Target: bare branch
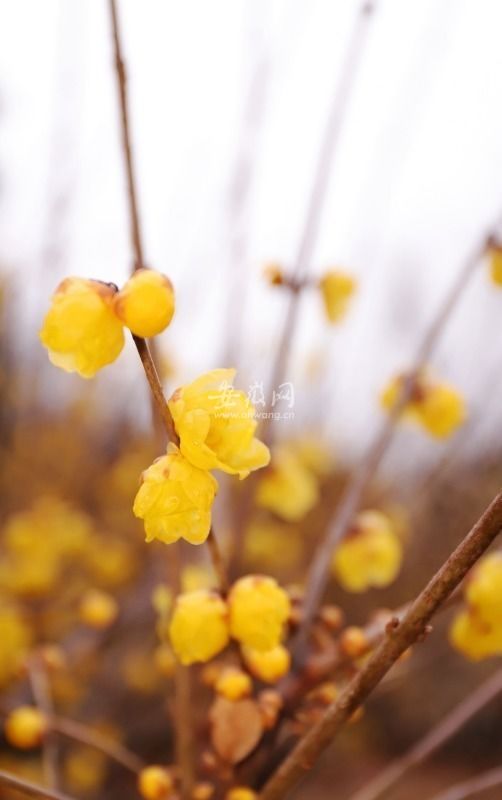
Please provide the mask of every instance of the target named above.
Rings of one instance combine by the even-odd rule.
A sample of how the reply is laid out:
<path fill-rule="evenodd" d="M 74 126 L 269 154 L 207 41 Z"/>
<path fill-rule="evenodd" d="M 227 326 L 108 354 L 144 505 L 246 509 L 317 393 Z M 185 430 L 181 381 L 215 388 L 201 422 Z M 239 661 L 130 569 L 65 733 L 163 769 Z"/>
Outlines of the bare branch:
<path fill-rule="evenodd" d="M 0 785 L 14 789 L 27 796 L 39 798 L 44 798 L 47 800 L 73 800 L 75 799 L 56 790 L 50 789 L 33 783 L 20 778 L 4 770 L 0 770 Z"/>
<path fill-rule="evenodd" d="M 485 790 L 502 784 L 502 768 L 498 767 L 480 774 L 474 778 L 458 784 L 434 796 L 433 800 L 464 800 Z"/>
<path fill-rule="evenodd" d="M 331 705 L 317 724 L 313 726 L 283 763 L 265 786 L 260 796 L 261 800 L 278 800 L 286 795 L 313 765 L 354 712 L 375 688 L 403 653 L 423 635 L 430 620 L 441 605 L 445 602 L 467 573 L 498 535 L 502 526 L 502 491 L 495 498 L 472 529 L 410 606 L 401 622 L 396 619 L 396 626 L 389 625 L 383 640 L 364 666 L 343 691 L 338 700 Z"/>

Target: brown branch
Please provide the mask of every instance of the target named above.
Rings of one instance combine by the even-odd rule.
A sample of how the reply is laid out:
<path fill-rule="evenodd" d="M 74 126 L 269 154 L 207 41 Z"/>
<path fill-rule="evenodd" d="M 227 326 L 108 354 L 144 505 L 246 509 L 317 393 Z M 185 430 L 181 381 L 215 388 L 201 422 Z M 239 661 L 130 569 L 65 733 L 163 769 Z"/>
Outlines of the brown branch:
<path fill-rule="evenodd" d="M 41 786 L 25 780 L 6 771 L 0 769 L 0 785 L 16 790 L 21 793 L 30 797 L 43 798 L 47 800 L 74 800 L 74 798 L 55 790 Z"/>
<path fill-rule="evenodd" d="M 141 758 L 121 744 L 79 722 L 57 716 L 53 716 L 48 719 L 50 730 L 65 736 L 72 740 L 96 749 L 131 772 L 136 774 L 146 765 Z"/>
<path fill-rule="evenodd" d="M 445 602 L 479 558 L 496 538 L 502 526 L 502 491 L 495 498 L 472 529 L 410 606 L 403 619 L 394 625 L 388 625 L 383 641 L 341 694 L 338 700 L 331 705 L 318 723 L 313 726 L 282 764 L 266 785 L 260 795 L 261 800 L 278 800 L 286 795 L 312 767 L 326 747 L 331 743 L 342 727 L 378 684 L 405 651 L 425 634 L 429 622 L 440 606 Z"/>
<path fill-rule="evenodd" d="M 112 25 L 115 65 L 121 120 L 122 145 L 126 170 L 131 240 L 133 251 L 135 255 L 134 270 L 144 267 L 143 248 L 136 187 L 130 131 L 127 86 L 127 73 L 123 56 L 116 0 L 109 0 L 109 7 Z"/>
<path fill-rule="evenodd" d="M 321 145 L 308 204 L 306 216 L 301 238 L 292 273 L 293 280 L 298 283 L 304 280 L 309 269 L 317 238 L 337 144 L 339 139 L 346 110 L 363 52 L 369 22 L 374 10 L 374 2 L 363 0 L 356 19 L 339 80 L 335 89 Z M 290 297 L 286 316 L 272 370 L 271 387 L 278 387 L 284 380 L 298 316 L 300 292 L 293 292 Z M 272 444 L 272 416 L 265 418 L 262 428 L 262 437 L 267 444 Z"/>
<path fill-rule="evenodd" d="M 434 796 L 433 800 L 464 800 L 485 790 L 502 784 L 502 768 L 500 767 L 482 773 L 473 778 L 458 784 Z"/>
<path fill-rule="evenodd" d="M 27 667 L 28 676 L 34 700 L 36 705 L 46 718 L 53 715 L 54 710 L 48 676 L 42 658 L 36 653 L 28 660 Z M 42 744 L 42 754 L 43 768 L 45 781 L 49 787 L 57 789 L 59 785 L 58 774 L 58 752 L 57 743 L 49 731 Z"/>
<path fill-rule="evenodd" d="M 502 670 L 499 670 L 454 708 L 421 739 L 406 752 L 392 762 L 363 787 L 351 796 L 349 800 L 375 800 L 401 779 L 406 772 L 422 763 L 452 737 L 479 711 L 502 691 Z"/>
<path fill-rule="evenodd" d="M 325 536 L 317 548 L 308 574 L 302 621 L 296 641 L 294 650 L 297 662 L 302 659 L 310 625 L 324 592 L 329 576 L 329 566 L 333 550 L 344 537 L 360 505 L 364 492 L 393 440 L 400 415 L 412 395 L 417 375 L 425 367 L 437 344 L 444 328 L 489 244 L 492 236 L 485 236 L 469 256 L 464 266 L 456 278 L 427 331 L 418 349 L 413 364 L 401 389 L 400 395 L 392 412 L 384 421 L 380 430 L 349 482 L 337 506 L 331 523 Z"/>

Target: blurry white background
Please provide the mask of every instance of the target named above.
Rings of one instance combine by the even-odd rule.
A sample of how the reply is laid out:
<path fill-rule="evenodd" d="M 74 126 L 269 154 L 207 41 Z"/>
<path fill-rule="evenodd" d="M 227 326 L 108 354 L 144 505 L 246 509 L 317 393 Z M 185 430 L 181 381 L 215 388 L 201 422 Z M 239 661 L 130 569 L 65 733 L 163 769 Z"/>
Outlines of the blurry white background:
<path fill-rule="evenodd" d="M 316 158 L 351 31 L 360 8 L 360 0 L 141 0 L 118 0 L 128 70 L 132 124 L 147 262 L 170 275 L 177 289 L 178 314 L 161 343 L 179 367 L 176 383 L 222 364 L 229 337 L 237 342 L 242 389 L 254 381 L 265 381 L 286 306 L 286 295 L 267 286 L 261 276 L 265 262 L 293 263 L 300 239 Z M 347 319 L 339 328 L 327 327 L 316 294 L 305 295 L 288 375 L 296 390 L 296 423 L 283 423 L 285 436 L 308 423 L 332 438 L 337 448 L 355 454 L 363 447 L 381 418 L 375 396 L 390 374 L 406 366 L 425 327 L 474 244 L 502 215 L 502 5 L 499 0 L 378 0 L 334 159 L 312 273 L 337 265 L 357 275 L 360 290 Z M 61 277 L 73 273 L 123 283 L 131 265 L 109 16 L 106 0 L 0 0 L 0 264 L 17 286 L 16 343 L 25 359 L 38 352 L 37 332 L 50 293 Z M 498 401 L 502 360 L 502 293 L 492 287 L 481 265 L 443 336 L 432 365 L 467 394 L 475 447 L 502 441 L 502 410 Z M 403 432 L 394 451 L 410 465 L 437 459 L 444 446 L 424 441 L 419 433 Z M 102 376 L 119 383 L 135 414 L 135 397 L 144 387 L 131 351 Z M 51 403 L 82 385 L 44 363 Z M 244 160 L 250 171 L 249 190 L 238 208 L 232 202 L 232 187 Z M 227 302 L 231 286 L 234 308 Z"/>

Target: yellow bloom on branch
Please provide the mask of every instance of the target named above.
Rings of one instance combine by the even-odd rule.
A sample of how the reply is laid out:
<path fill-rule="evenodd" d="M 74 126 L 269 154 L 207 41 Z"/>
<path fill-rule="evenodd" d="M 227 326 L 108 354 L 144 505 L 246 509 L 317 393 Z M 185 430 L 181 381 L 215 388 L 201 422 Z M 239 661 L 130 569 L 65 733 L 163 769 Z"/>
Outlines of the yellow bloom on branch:
<path fill-rule="evenodd" d="M 419 425 L 432 436 L 439 439 L 447 438 L 457 430 L 463 423 L 466 417 L 465 401 L 460 393 L 453 387 L 446 383 L 438 381 L 423 372 L 416 380 L 412 395 L 402 412 L 402 416 Z M 392 411 L 398 401 L 405 380 L 404 376 L 397 376 L 390 381 L 381 394 L 381 403 L 383 408 L 388 411 Z"/>
<path fill-rule="evenodd" d="M 254 436 L 257 424 L 254 418 L 254 408 L 246 394 L 232 387 L 235 369 L 218 369 L 203 375 L 190 384 L 176 390 L 168 403 L 180 441 L 180 451 L 195 466 L 205 470 L 220 469 L 230 474 L 238 474 L 241 479 L 247 477 L 251 471 L 266 466 L 270 459 L 268 448 Z"/>
<path fill-rule="evenodd" d="M 402 545 L 388 517 L 379 511 L 366 511 L 359 514 L 352 529 L 333 554 L 332 566 L 333 574 L 345 589 L 352 592 L 361 592 L 371 587 L 381 588 L 391 584 L 397 575 L 402 561 Z"/>
<path fill-rule="evenodd" d="M 158 335 L 167 328 L 171 321 L 175 310 L 175 299 L 173 287 L 170 280 L 164 275 L 151 269 L 139 269 L 129 279 L 121 290 L 114 297 L 114 308 L 118 317 L 131 332 L 140 337 L 148 338 Z"/>
<path fill-rule="evenodd" d="M 228 597 L 228 601 L 230 612 L 230 631 L 232 636 L 242 644 L 263 651 L 270 650 L 278 644 L 282 638 L 284 626 L 290 616 L 290 603 L 288 595 L 277 583 L 273 578 L 260 575 L 250 575 L 239 579 L 233 586 Z"/>
<path fill-rule="evenodd" d="M 327 318 L 330 323 L 334 324 L 338 322 L 344 317 L 347 312 L 350 300 L 356 289 L 356 281 L 349 275 L 341 271 L 333 271 L 326 272 L 319 282 L 319 286 L 321 293 Z"/>
<path fill-rule="evenodd" d="M 202 544 L 207 538 L 211 525 L 211 509 L 218 486 L 216 481 L 210 473 L 191 464 L 174 445 L 170 444 L 166 455 L 156 460 L 142 475 L 142 483 L 134 501 L 133 511 L 136 516 L 144 520 L 147 541 L 158 539 L 168 544 L 183 538 L 192 544 Z"/>
<path fill-rule="evenodd" d="M 493 282 L 496 286 L 502 286 L 502 248 L 499 246 L 491 246 L 489 253 L 489 257 L 490 275 Z"/>
<path fill-rule="evenodd" d="M 502 553 L 494 552 L 481 559 L 472 571 L 467 581 L 465 592 L 466 607 L 456 616 L 450 629 L 450 639 L 455 648 L 472 660 L 479 660 L 496 655 L 502 655 Z"/>
<path fill-rule="evenodd" d="M 481 619 L 473 612 L 467 609 L 456 615 L 450 628 L 449 637 L 453 646 L 471 661 L 479 661 L 492 656 L 502 655 L 502 624 L 488 624 Z"/>
<path fill-rule="evenodd" d="M 256 495 L 257 506 L 268 509 L 287 521 L 297 521 L 301 519 L 315 506 L 319 499 L 319 487 L 317 477 L 308 469 L 304 465 L 296 453 L 289 448 L 283 447 L 274 452 L 272 463 L 260 479 Z"/>
<path fill-rule="evenodd" d="M 182 594 L 177 597 L 169 631 L 172 646 L 175 653 L 182 664 L 187 665 L 198 662 L 207 662 L 224 649 L 229 642 L 228 609 L 226 603 L 217 593 L 205 590 L 200 590 L 193 592 Z"/>
<path fill-rule="evenodd" d="M 5 734 L 8 741 L 11 745 L 20 749 L 31 749 L 40 745 L 47 730 L 47 722 L 41 711 L 34 707 L 25 705 L 18 707 L 11 712 L 7 718 L 5 724 Z"/>
<path fill-rule="evenodd" d="M 275 684 L 289 671 L 291 663 L 291 657 L 289 651 L 281 643 L 269 650 L 262 651 L 247 647 L 242 647 L 242 652 L 243 658 L 247 666 L 254 676 L 265 683 Z"/>
<path fill-rule="evenodd" d="M 119 356 L 124 344 L 123 326 L 113 310 L 115 288 L 100 282 L 79 278 L 67 278 L 61 282 L 53 296 L 51 306 L 45 318 L 40 334 L 40 339 L 48 351 L 49 358 L 53 364 L 69 372 L 76 372 L 84 378 L 91 378 L 103 367 L 113 362 Z"/>

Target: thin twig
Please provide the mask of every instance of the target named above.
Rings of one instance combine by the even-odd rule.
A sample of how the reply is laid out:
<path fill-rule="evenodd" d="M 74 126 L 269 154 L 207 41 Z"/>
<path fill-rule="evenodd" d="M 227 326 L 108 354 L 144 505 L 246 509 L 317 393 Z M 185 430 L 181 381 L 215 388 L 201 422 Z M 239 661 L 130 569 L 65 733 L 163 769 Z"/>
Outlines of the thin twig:
<path fill-rule="evenodd" d="M 358 12 L 340 75 L 333 96 L 317 162 L 304 225 L 292 273 L 293 280 L 299 283 L 304 279 L 309 269 L 317 238 L 337 144 L 339 139 L 346 110 L 363 52 L 369 21 L 374 11 L 374 2 L 364 0 Z M 283 383 L 293 340 L 299 309 L 300 292 L 291 292 L 286 316 L 272 370 L 271 386 L 276 388 Z M 265 418 L 262 428 L 262 437 L 267 444 L 271 445 L 273 432 L 272 421 L 273 414 Z"/>
<path fill-rule="evenodd" d="M 447 294 L 426 333 L 417 351 L 413 364 L 401 388 L 400 395 L 391 414 L 385 419 L 378 433 L 349 482 L 337 506 L 331 523 L 324 537 L 317 548 L 308 574 L 302 621 L 295 645 L 295 653 L 297 664 L 303 657 L 306 643 L 311 622 L 325 590 L 329 575 L 329 568 L 332 552 L 345 535 L 355 514 L 358 510 L 365 490 L 392 442 L 401 413 L 412 395 L 417 377 L 426 365 L 436 346 L 444 328 L 489 244 L 492 236 L 484 236 L 481 242 L 477 244 Z"/>
<path fill-rule="evenodd" d="M 97 749 L 132 773 L 137 774 L 145 765 L 144 761 L 138 756 L 123 745 L 115 741 L 95 730 L 79 722 L 58 716 L 51 716 L 49 720 L 49 729 L 80 743 Z"/>
<path fill-rule="evenodd" d="M 23 794 L 31 797 L 44 798 L 47 800 L 73 800 L 75 799 L 61 792 L 35 784 L 3 770 L 0 770 L 0 785 L 2 785 L 18 791 Z"/>
<path fill-rule="evenodd" d="M 54 711 L 50 686 L 47 673 L 42 658 L 36 653 L 28 660 L 27 667 L 28 675 L 34 700 L 36 705 L 46 718 L 53 715 Z M 42 754 L 43 768 L 45 781 L 50 788 L 59 789 L 58 769 L 58 751 L 57 742 L 49 730 L 42 743 Z"/>
<path fill-rule="evenodd" d="M 406 772 L 422 763 L 452 737 L 479 711 L 498 695 L 502 690 L 502 670 L 499 670 L 480 686 L 471 694 L 456 706 L 415 744 L 407 751 L 392 762 L 357 792 L 351 796 L 349 800 L 375 800 L 386 792 L 403 777 Z"/>
<path fill-rule="evenodd" d="M 127 85 L 127 74 L 123 55 L 118 17 L 117 4 L 116 0 L 109 0 L 109 6 L 112 25 L 114 50 L 114 55 L 121 120 L 121 131 L 127 182 L 131 239 L 133 251 L 135 255 L 134 270 L 144 267 L 143 249 L 134 169 L 130 130 Z"/>
<path fill-rule="evenodd" d="M 465 800 L 486 790 L 502 784 L 502 768 L 498 767 L 488 771 L 484 772 L 473 778 L 458 784 L 434 796 L 433 800 Z"/>
<path fill-rule="evenodd" d="M 265 786 L 260 796 L 261 800 L 280 800 L 294 787 L 314 764 L 354 712 L 375 688 L 403 653 L 426 633 L 428 623 L 441 605 L 445 602 L 479 558 L 496 538 L 502 526 L 502 492 L 500 492 L 470 531 L 427 585 L 413 602 L 403 619 L 387 626 L 385 638 L 341 694 L 338 700 L 329 707 L 319 722 L 314 725 L 286 759 Z"/>

